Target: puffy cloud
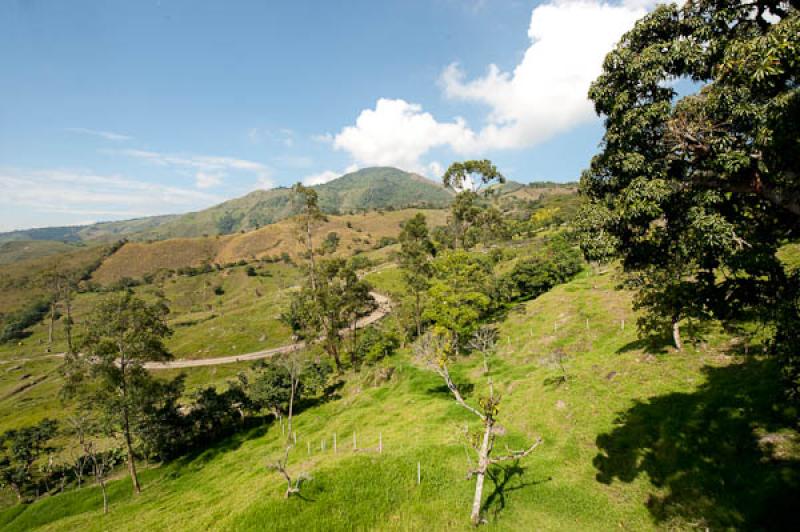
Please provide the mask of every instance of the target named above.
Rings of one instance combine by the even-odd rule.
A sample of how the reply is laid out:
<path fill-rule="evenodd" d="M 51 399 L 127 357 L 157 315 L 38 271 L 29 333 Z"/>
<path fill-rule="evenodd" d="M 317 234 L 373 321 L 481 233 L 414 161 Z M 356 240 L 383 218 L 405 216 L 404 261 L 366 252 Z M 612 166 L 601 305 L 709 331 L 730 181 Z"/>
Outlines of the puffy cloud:
<path fill-rule="evenodd" d="M 446 145 L 461 145 L 471 143 L 473 134 L 462 119 L 457 119 L 453 122 L 440 123 L 431 114 L 423 111 L 420 105 L 407 102 L 401 99 L 390 99 L 380 98 L 373 109 L 366 109 L 361 112 L 353 126 L 346 127 L 334 137 L 334 148 L 349 152 L 357 163 L 363 165 L 393 166 L 416 171 L 424 171 L 424 166 L 419 159 L 434 147 Z"/>
<path fill-rule="evenodd" d="M 303 184 L 307 186 L 312 186 L 326 183 L 331 181 L 341 176 L 341 174 L 337 172 L 330 170 L 325 170 L 325 171 L 307 176 L 302 180 Z"/>
<path fill-rule="evenodd" d="M 469 150 L 521 148 L 536 144 L 577 125 L 596 119 L 587 95 L 590 83 L 600 74 L 603 59 L 619 39 L 645 12 L 641 1 L 617 5 L 586 0 L 558 0 L 536 7 L 532 13 L 528 34 L 532 43 L 513 72 L 503 72 L 495 65 L 490 65 L 484 77 L 468 81 L 456 63 L 446 68 L 441 79 L 446 96 L 453 99 L 482 103 L 490 107 L 487 122 L 475 139 L 475 143 Z"/>
<path fill-rule="evenodd" d="M 477 156 L 489 150 L 522 148 L 532 146 L 576 126 L 596 119 L 587 95 L 590 83 L 599 75 L 604 57 L 619 39 L 652 4 L 654 0 L 631 0 L 618 4 L 594 0 L 553 0 L 533 8 L 528 33 L 530 44 L 521 61 L 510 73 L 490 64 L 484 77 L 469 79 L 455 62 L 443 70 L 440 80 L 445 96 L 451 99 L 485 105 L 488 109 L 484 125 L 475 131 L 459 117 L 449 122 L 441 122 L 417 104 L 400 99 L 379 99 L 374 108 L 361 111 L 354 125 L 346 127 L 333 138 L 334 148 L 348 152 L 361 165 L 389 165 L 426 173 L 437 172 L 422 161 L 425 155 L 434 148 L 446 146 L 462 156 Z"/>
<path fill-rule="evenodd" d="M 336 179 L 343 175 L 357 171 L 360 168 L 355 164 L 348 166 L 344 171 L 340 172 L 331 170 L 327 170 L 304 177 L 302 183 L 307 186 L 312 186 L 327 183 Z"/>

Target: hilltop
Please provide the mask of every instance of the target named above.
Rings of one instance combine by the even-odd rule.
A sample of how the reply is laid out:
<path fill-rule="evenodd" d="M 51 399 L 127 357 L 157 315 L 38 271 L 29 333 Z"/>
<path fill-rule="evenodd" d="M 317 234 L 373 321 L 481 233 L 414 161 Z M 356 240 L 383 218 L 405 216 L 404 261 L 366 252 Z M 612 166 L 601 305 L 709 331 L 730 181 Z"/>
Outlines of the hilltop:
<path fill-rule="evenodd" d="M 269 190 L 257 190 L 243 196 L 200 211 L 179 215 L 165 215 L 114 222 L 104 222 L 83 226 L 42 228 L 0 233 L 0 243 L 23 240 L 43 240 L 67 242 L 110 241 L 125 238 L 136 240 L 161 240 L 176 238 L 222 235 L 255 229 L 286 219 L 296 212 L 291 200 L 291 188 L 280 187 Z M 318 192 L 320 204 L 323 211 L 330 214 L 362 212 L 377 209 L 400 209 L 412 207 L 444 208 L 448 205 L 453 195 L 438 184 L 419 175 L 388 167 L 373 167 L 346 174 L 330 182 L 312 187 Z"/>

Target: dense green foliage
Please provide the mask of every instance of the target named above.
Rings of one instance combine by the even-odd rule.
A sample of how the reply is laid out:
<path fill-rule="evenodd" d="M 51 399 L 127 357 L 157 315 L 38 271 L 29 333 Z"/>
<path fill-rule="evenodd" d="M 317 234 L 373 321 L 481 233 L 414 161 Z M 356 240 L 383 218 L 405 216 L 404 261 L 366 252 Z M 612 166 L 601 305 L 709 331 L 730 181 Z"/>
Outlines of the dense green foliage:
<path fill-rule="evenodd" d="M 683 6 L 661 5 L 637 23 L 605 60 L 602 74 L 592 85 L 590 95 L 606 126 L 602 149 L 582 178 L 581 189 L 592 201 L 584 227 L 595 226 L 596 242 L 583 242 L 591 260 L 603 258 L 612 246 L 621 254 L 626 269 L 638 272 L 637 282 L 642 294 L 637 305 L 651 314 L 644 324 L 672 323 L 679 348 L 678 326 L 684 318 L 706 314 L 728 321 L 742 318 L 747 310 L 755 311 L 775 332 L 775 350 L 787 357 L 797 356 L 798 278 L 787 274 L 777 257 L 777 249 L 797 232 L 800 215 L 800 162 L 798 158 L 800 95 L 797 84 L 800 67 L 800 19 L 796 5 L 767 0 L 753 3 L 698 1 Z M 678 98 L 670 80 L 687 79 L 702 85 L 698 92 Z"/>

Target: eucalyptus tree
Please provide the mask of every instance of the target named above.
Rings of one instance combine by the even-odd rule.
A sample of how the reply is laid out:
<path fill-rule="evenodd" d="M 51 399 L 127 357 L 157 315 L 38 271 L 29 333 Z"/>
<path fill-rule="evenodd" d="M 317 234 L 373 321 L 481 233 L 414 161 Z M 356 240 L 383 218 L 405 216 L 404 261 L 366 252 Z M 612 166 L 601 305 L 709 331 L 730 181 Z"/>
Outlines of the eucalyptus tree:
<path fill-rule="evenodd" d="M 298 182 L 292 188 L 293 195 L 292 198 L 296 206 L 300 211 L 296 218 L 296 224 L 300 240 L 306 249 L 306 255 L 309 262 L 308 270 L 309 274 L 309 278 L 313 289 L 316 290 L 316 273 L 315 252 L 313 236 L 314 230 L 327 219 L 322 212 L 318 204 L 318 193 L 313 189 L 305 186 Z"/>
<path fill-rule="evenodd" d="M 443 185 L 453 191 L 456 195 L 452 205 L 450 223 L 453 229 L 454 247 L 461 247 L 466 250 L 474 244 L 469 233 L 472 228 L 480 224 L 484 210 L 479 203 L 481 195 L 486 196 L 490 195 L 493 191 L 492 185 L 504 184 L 506 179 L 489 160 L 470 160 L 462 162 L 453 162 L 442 177 Z"/>
<path fill-rule="evenodd" d="M 423 298 L 430 286 L 430 282 L 433 272 L 431 261 L 434 255 L 435 249 L 430 238 L 426 219 L 423 213 L 418 213 L 404 223 L 399 238 L 401 249 L 399 255 L 399 262 L 402 269 L 406 287 L 414 302 L 414 318 L 417 336 L 421 336 L 422 329 Z"/>

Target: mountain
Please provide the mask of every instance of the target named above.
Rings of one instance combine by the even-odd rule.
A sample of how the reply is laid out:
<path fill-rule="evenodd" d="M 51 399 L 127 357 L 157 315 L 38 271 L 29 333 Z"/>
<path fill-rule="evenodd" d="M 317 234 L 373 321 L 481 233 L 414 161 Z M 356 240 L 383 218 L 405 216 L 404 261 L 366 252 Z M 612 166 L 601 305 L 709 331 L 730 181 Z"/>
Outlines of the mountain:
<path fill-rule="evenodd" d="M 259 190 L 201 211 L 180 215 L 159 216 L 118 222 L 106 222 L 83 226 L 43 228 L 0 233 L 0 243 L 19 240 L 51 240 L 74 242 L 98 240 L 105 241 L 124 237 L 133 240 L 161 240 L 170 238 L 228 234 L 245 230 L 256 229 L 289 217 L 295 213 L 290 188 L 283 187 L 270 190 Z M 318 192 L 320 205 L 323 211 L 330 214 L 340 214 L 379 209 L 401 209 L 411 207 L 446 207 L 452 198 L 451 193 L 438 184 L 419 175 L 388 167 L 373 167 L 346 174 L 330 182 L 312 187 Z"/>
<path fill-rule="evenodd" d="M 4 233 L 0 233 L 0 244 L 8 242 L 21 241 L 54 241 L 74 243 L 89 241 L 113 241 L 129 235 L 148 230 L 178 217 L 178 215 L 164 215 L 111 222 L 103 222 L 87 225 L 50 227 L 19 230 Z"/>
<path fill-rule="evenodd" d="M 328 214 L 344 214 L 379 209 L 399 209 L 424 206 L 431 207 L 446 207 L 451 199 L 451 193 L 439 185 L 418 175 L 390 167 L 373 167 L 346 174 L 330 182 L 312 187 L 318 192 L 320 208 Z M 180 216 L 136 236 L 136 240 L 221 235 L 251 230 L 286 219 L 296 213 L 290 188 L 282 187 L 274 189 L 254 191 L 243 197 L 231 200 L 205 210 Z"/>

